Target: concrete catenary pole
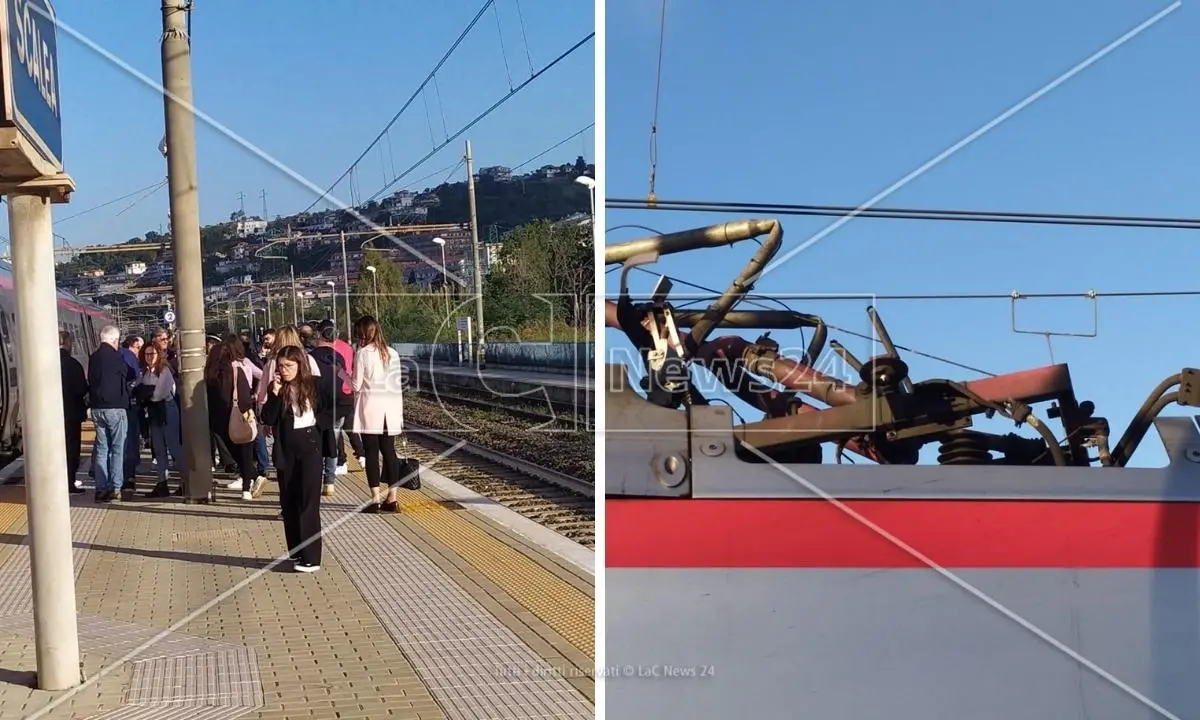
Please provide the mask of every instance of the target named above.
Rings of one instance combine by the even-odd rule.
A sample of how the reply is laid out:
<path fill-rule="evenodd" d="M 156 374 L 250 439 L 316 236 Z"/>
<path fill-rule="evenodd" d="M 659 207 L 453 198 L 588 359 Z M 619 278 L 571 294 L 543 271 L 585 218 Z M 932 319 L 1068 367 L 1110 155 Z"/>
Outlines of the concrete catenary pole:
<path fill-rule="evenodd" d="M 185 501 L 208 500 L 212 491 L 212 463 L 207 401 L 203 383 L 205 356 L 205 325 L 195 132 L 188 26 L 188 4 L 181 0 L 162 0 L 163 33 L 161 47 L 167 154 L 176 302 L 178 306 L 180 369 L 179 389 L 183 434 Z"/>
<path fill-rule="evenodd" d="M 471 144 L 469 139 L 466 143 L 465 161 L 468 185 L 469 212 L 473 259 L 473 271 L 476 301 L 476 333 L 477 342 L 476 359 L 477 367 L 481 368 L 485 367 L 485 351 L 486 347 L 485 336 L 483 292 L 483 273 L 480 248 Z"/>
<path fill-rule="evenodd" d="M 65 428 L 62 407 L 62 384 L 60 375 L 43 370 L 59 366 L 58 348 L 51 331 L 59 328 L 50 200 L 40 195 L 11 194 L 7 199 L 16 306 L 19 385 L 22 391 L 21 413 L 30 544 L 33 610 L 38 687 L 43 690 L 65 690 L 81 683 L 71 525 L 66 482 Z"/>
<path fill-rule="evenodd" d="M 345 314 L 347 325 L 347 341 L 353 343 L 351 320 L 350 289 L 348 278 L 348 265 L 346 245 L 346 234 L 343 230 L 340 234 L 342 259 L 343 263 L 343 284 L 345 295 Z M 336 291 L 331 301 L 332 305 L 336 306 Z"/>

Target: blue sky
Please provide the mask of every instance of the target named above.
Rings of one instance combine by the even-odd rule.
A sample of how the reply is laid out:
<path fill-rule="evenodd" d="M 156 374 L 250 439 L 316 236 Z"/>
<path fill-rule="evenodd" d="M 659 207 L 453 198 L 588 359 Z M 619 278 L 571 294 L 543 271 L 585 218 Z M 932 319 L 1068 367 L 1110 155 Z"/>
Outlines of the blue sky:
<path fill-rule="evenodd" d="M 883 2 L 806 3 L 766 0 L 750 3 L 695 0 L 669 5 L 659 118 L 657 196 L 667 199 L 859 205 L 1167 6 L 1164 0 L 1016 0 L 1006 3 Z M 879 203 L 883 206 L 1139 215 L 1194 216 L 1200 175 L 1195 68 L 1200 66 L 1200 15 L 1188 4 Z M 1199 290 L 1200 245 L 1188 231 L 1119 229 L 854 219 L 767 276 L 755 288 L 760 293 L 908 293 Z M 1100 299 L 1097 338 L 1053 338 L 1054 360 L 1070 364 L 1079 398 L 1093 400 L 1118 437 L 1145 396 L 1163 378 L 1194 361 L 1196 341 L 1189 329 L 1200 298 Z M 636 0 L 608 0 L 606 7 L 606 190 L 608 197 L 644 198 L 648 189 L 648 146 L 659 29 L 659 4 Z M 1050 357 L 1044 337 L 1012 333 L 1009 301 L 880 302 L 877 307 L 897 343 L 997 373 L 1048 365 Z M 748 245 L 666 257 L 658 269 L 683 279 L 723 290 L 754 250 Z M 1090 300 L 1024 300 L 1017 313 L 1020 328 L 1088 332 L 1093 328 Z M 741 218 L 735 215 L 609 210 L 606 226 L 638 223 L 666 232 Z M 865 301 L 804 301 L 791 304 L 854 331 L 869 333 Z M 784 216 L 784 253 L 836 219 Z M 976 379 L 977 374 L 909 355 L 913 378 Z M 1132 464 L 1159 465 L 1166 459 L 1152 432 Z M 608 243 L 645 235 L 636 229 L 611 230 Z M 867 341 L 840 337 L 860 358 L 869 354 Z M 635 289 L 648 290 L 654 278 L 634 272 Z M 608 331 L 609 347 L 626 345 L 619 333 Z M 775 333 L 782 343 L 798 345 L 795 334 Z M 609 274 L 607 292 L 616 292 L 618 272 Z"/>
<path fill-rule="evenodd" d="M 388 122 L 480 8 L 481 0 L 415 3 L 374 0 L 332 3 L 273 0 L 202 0 L 193 15 L 193 74 L 196 106 L 323 189 L 336 179 Z M 156 148 L 164 132 L 162 96 L 61 30 L 59 40 L 65 165 L 79 188 L 69 205 L 55 208 L 58 220 L 165 179 L 166 164 Z M 517 165 L 594 120 L 594 44 L 587 44 L 537 80 L 391 190 L 458 162 L 465 138 L 472 140 L 476 165 Z M 223 220 L 239 207 L 238 192 L 244 192 L 247 213 L 262 214 L 261 190 L 265 189 L 270 216 L 304 210 L 315 194 L 201 122 L 197 121 L 201 220 L 207 223 Z M 437 75 L 448 134 L 452 134 L 509 91 L 496 16 L 489 10 Z M 159 3 L 57 1 L 58 18 L 155 80 L 161 80 Z M 120 242 L 167 225 L 168 197 L 165 188 L 126 211 L 135 197 L 55 226 L 74 245 Z M 542 67 L 594 29 L 592 3 L 520 2 L 533 67 Z M 416 101 L 390 131 L 391 158 L 385 161 L 377 148 L 362 164 L 357 180 L 364 199 L 383 187 L 393 166 L 399 173 L 433 148 L 423 102 Z M 514 86 L 531 75 L 516 2 L 496 0 L 503 40 Z M 591 131 L 534 163 L 573 161 L 578 154 L 593 159 Z M 436 140 L 444 140 L 442 113 L 430 94 Z M 334 194 L 349 202 L 345 180 Z M 445 172 L 416 187 L 439 184 Z"/>

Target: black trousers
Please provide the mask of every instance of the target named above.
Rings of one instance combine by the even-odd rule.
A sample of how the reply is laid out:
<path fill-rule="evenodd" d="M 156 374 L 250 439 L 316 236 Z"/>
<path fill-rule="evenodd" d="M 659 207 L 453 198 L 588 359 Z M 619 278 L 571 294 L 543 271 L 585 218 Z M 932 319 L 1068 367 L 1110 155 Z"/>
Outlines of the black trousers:
<path fill-rule="evenodd" d="M 366 459 L 366 472 L 369 487 L 373 489 L 383 484 L 395 488 L 401 479 L 400 473 L 399 460 L 396 453 L 395 444 L 397 436 L 382 434 L 360 434 Z M 382 456 L 383 477 L 381 478 L 380 460 Z"/>
<path fill-rule="evenodd" d="M 323 465 L 322 460 L 322 433 L 315 428 L 304 428 L 296 431 L 289 437 L 286 459 L 279 451 L 275 453 L 276 468 L 279 485 L 286 543 L 291 557 L 307 564 L 319 565 L 321 560 L 321 539 L 320 500 L 322 488 Z M 309 539 L 313 540 L 298 552 L 295 548 Z"/>
<path fill-rule="evenodd" d="M 74 486 L 81 460 L 81 423 L 73 422 L 69 420 L 65 424 L 66 450 L 66 460 L 68 480 L 68 485 Z"/>
<path fill-rule="evenodd" d="M 254 443 L 236 444 L 229 438 L 227 430 L 215 433 L 217 439 L 231 455 L 226 456 L 222 452 L 222 461 L 227 463 L 231 460 L 235 462 L 240 476 L 243 482 L 243 490 L 248 491 L 252 482 L 257 478 L 257 472 Z"/>

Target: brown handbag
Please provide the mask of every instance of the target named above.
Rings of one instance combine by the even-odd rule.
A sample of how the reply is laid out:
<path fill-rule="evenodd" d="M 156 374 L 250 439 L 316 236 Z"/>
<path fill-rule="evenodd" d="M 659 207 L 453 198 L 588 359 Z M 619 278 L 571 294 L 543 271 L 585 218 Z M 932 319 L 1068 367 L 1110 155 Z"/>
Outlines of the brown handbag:
<path fill-rule="evenodd" d="M 257 437 L 257 424 L 253 410 L 240 411 L 238 404 L 238 390 L 237 377 L 238 369 L 236 365 L 232 365 L 233 371 L 233 387 L 231 409 L 228 427 L 229 438 L 235 444 L 241 445 L 250 443 L 255 441 Z"/>

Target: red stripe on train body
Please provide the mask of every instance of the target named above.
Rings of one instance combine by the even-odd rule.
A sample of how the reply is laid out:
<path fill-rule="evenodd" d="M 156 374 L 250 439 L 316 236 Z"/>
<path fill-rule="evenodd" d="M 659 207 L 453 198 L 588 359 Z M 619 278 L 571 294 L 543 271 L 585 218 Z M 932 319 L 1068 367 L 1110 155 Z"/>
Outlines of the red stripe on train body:
<path fill-rule="evenodd" d="M 946 568 L 1109 568 L 1200 567 L 1200 503 L 1066 500 L 871 500 L 839 501 L 934 562 Z M 606 565 L 611 568 L 744 568 L 921 568 L 925 563 L 830 502 L 818 499 L 666 500 L 608 499 L 605 507 Z"/>

